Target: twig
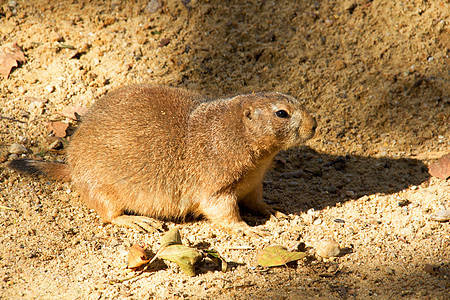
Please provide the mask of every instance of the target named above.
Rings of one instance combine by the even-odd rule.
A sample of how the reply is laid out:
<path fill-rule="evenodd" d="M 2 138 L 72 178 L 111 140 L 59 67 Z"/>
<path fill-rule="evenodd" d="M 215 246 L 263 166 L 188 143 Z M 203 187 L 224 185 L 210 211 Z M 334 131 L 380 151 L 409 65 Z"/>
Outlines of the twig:
<path fill-rule="evenodd" d="M 0 205 L 0 209 L 2 209 L 16 211 L 16 209 L 4 206 Z"/>
<path fill-rule="evenodd" d="M 0 115 L 0 119 L 5 119 L 11 121 L 22 123 L 26 123 L 26 122 L 19 120 L 13 118 L 7 117 Z"/>
<path fill-rule="evenodd" d="M 231 247 L 227 247 L 224 249 L 229 250 L 254 250 L 254 247 L 248 246 L 233 246 Z"/>

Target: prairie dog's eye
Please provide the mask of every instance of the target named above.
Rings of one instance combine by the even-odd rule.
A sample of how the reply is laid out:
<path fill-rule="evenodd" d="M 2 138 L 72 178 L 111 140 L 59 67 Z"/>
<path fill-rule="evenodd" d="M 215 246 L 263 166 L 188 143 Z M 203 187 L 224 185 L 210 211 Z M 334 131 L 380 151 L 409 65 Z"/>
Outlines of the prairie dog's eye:
<path fill-rule="evenodd" d="M 284 110 L 280 110 L 276 111 L 276 113 L 277 117 L 282 118 L 288 118 L 289 116 L 289 114 Z"/>

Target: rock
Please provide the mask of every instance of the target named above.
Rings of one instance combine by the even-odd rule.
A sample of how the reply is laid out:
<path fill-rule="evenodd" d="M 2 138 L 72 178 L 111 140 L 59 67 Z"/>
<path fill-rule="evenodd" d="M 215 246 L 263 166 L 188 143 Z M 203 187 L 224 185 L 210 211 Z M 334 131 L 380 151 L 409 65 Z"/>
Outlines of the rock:
<path fill-rule="evenodd" d="M 13 153 L 14 154 L 10 154 L 8 158 L 9 160 L 13 160 L 18 159 L 19 156 L 17 154 Z"/>
<path fill-rule="evenodd" d="M 322 222 L 322 220 L 320 219 L 316 219 L 313 223 L 313 225 L 320 225 Z"/>
<path fill-rule="evenodd" d="M 147 5 L 145 8 L 145 11 L 149 13 L 154 13 L 160 9 L 161 8 L 161 4 L 160 0 L 151 0 Z"/>
<path fill-rule="evenodd" d="M 325 191 L 332 194 L 338 193 L 336 192 L 338 191 L 336 187 L 332 185 L 325 187 Z"/>
<path fill-rule="evenodd" d="M 316 250 L 316 254 L 321 257 L 324 258 L 328 259 L 329 258 L 338 256 L 340 252 L 339 244 L 334 240 L 332 239 L 325 239 L 321 241 L 317 244 Z"/>
<path fill-rule="evenodd" d="M 439 273 L 439 268 L 440 267 L 429 264 L 425 264 L 424 269 L 424 271 L 432 275 L 435 275 Z"/>
<path fill-rule="evenodd" d="M 403 207 L 409 205 L 411 203 L 408 199 L 405 199 L 401 200 L 397 203 L 399 207 Z"/>
<path fill-rule="evenodd" d="M 296 171 L 284 173 L 281 174 L 281 177 L 289 179 L 292 178 L 299 178 L 303 176 L 304 174 L 303 170 L 296 170 Z"/>
<path fill-rule="evenodd" d="M 345 220 L 337 218 L 338 219 L 334 219 L 334 222 L 339 223 L 345 223 Z"/>
<path fill-rule="evenodd" d="M 45 90 L 49 93 L 51 93 L 55 91 L 55 86 L 53 85 L 47 85 L 45 88 Z"/>
<path fill-rule="evenodd" d="M 438 210 L 435 214 L 431 215 L 430 218 L 432 221 L 443 222 L 449 221 L 450 219 L 450 210 L 441 209 L 443 210 Z"/>
<path fill-rule="evenodd" d="M 12 143 L 14 144 L 11 144 L 9 151 L 10 154 L 16 154 L 18 155 L 28 153 L 28 151 L 23 145 L 16 143 Z"/>
<path fill-rule="evenodd" d="M 0 163 L 1 163 L 5 162 L 8 158 L 8 153 L 3 153 L 1 154 L 0 155 Z"/>
<path fill-rule="evenodd" d="M 354 191 L 350 190 L 348 190 L 347 192 L 346 190 L 346 194 L 345 192 L 346 196 L 347 196 L 351 198 L 355 197 L 356 195 Z"/>

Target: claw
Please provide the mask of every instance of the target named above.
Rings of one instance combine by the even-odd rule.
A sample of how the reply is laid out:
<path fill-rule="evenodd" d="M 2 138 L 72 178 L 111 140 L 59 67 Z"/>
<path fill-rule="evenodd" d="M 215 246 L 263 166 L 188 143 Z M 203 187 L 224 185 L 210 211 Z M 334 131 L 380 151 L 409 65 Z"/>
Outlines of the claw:
<path fill-rule="evenodd" d="M 254 238 L 264 238 L 270 235 L 270 233 L 260 230 L 254 228 L 251 228 L 244 230 L 244 234 L 247 236 Z"/>
<path fill-rule="evenodd" d="M 277 210 L 274 209 L 270 211 L 271 215 L 271 217 L 273 217 L 277 220 L 283 219 L 287 219 L 288 217 L 287 215 Z"/>
<path fill-rule="evenodd" d="M 249 237 L 256 238 L 262 238 L 266 237 L 270 235 L 270 233 L 262 231 L 262 230 L 255 228 L 250 227 L 249 225 L 244 222 L 230 226 L 229 229 L 234 233 L 242 234 Z"/>
<path fill-rule="evenodd" d="M 160 223 L 157 221 L 148 217 L 142 216 L 137 216 L 121 215 L 111 220 L 111 223 L 116 225 L 128 227 L 142 232 L 151 232 L 149 233 L 155 232 L 162 228 Z"/>

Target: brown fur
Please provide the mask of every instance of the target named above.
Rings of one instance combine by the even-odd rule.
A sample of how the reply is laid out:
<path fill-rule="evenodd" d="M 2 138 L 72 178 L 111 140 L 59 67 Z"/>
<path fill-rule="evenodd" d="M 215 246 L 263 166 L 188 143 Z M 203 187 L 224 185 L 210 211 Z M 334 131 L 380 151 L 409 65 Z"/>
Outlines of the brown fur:
<path fill-rule="evenodd" d="M 74 136 L 67 152 L 68 167 L 43 170 L 53 172 L 53 177 L 67 178 L 70 170 L 70 177 L 87 204 L 98 212 L 104 221 L 121 225 L 146 227 L 150 220 L 145 217 L 123 215 L 127 211 L 140 215 L 166 219 L 183 219 L 187 214 L 202 215 L 216 224 L 234 229 L 248 227 L 240 218 L 238 203 L 256 212 L 269 215 L 269 208 L 262 200 L 262 180 L 274 156 L 281 150 L 297 146 L 313 136 L 316 125 L 315 119 L 292 97 L 278 93 L 263 93 L 237 96 L 230 99 L 209 100 L 197 94 L 181 89 L 159 86 L 135 85 L 117 89 L 101 99 L 92 107 Z M 281 119 L 275 113 L 279 110 L 285 110 L 291 116 Z"/>

